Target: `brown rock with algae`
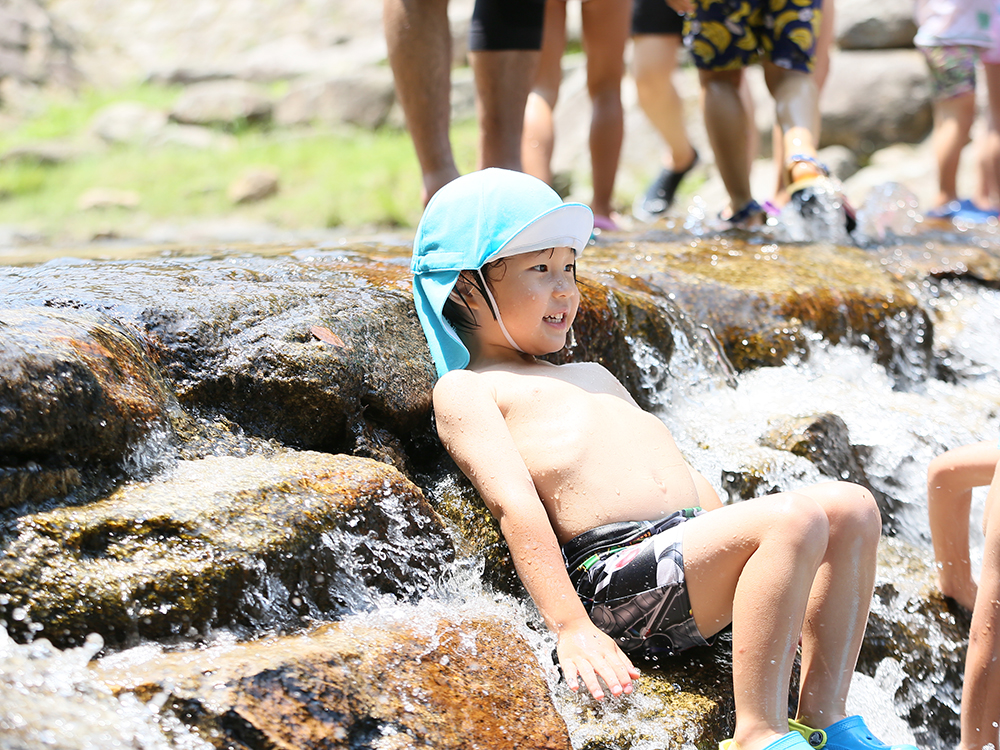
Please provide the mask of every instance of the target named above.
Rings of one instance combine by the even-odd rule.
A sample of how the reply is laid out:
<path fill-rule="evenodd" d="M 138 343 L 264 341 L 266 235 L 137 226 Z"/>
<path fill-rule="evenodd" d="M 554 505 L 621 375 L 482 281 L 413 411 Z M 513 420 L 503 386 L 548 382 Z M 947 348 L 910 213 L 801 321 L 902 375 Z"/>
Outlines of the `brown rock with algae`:
<path fill-rule="evenodd" d="M 816 331 L 832 343 L 847 342 L 870 349 L 879 363 L 894 371 L 905 371 L 908 360 L 927 360 L 931 340 L 929 319 L 903 280 L 884 272 L 880 265 L 863 251 L 853 248 L 818 245 L 750 245 L 734 239 L 712 240 L 702 239 L 687 243 L 642 241 L 598 247 L 580 260 L 585 269 L 600 266 L 617 271 L 616 283 L 628 284 L 630 278 L 637 279 L 667 295 L 695 319 L 711 327 L 737 370 L 781 364 L 792 354 L 808 355 L 806 328 Z"/>
<path fill-rule="evenodd" d="M 195 634 L 216 625 L 254 627 L 299 625 L 302 618 L 336 615 L 366 609 L 382 594 L 407 599 L 434 587 L 440 566 L 452 557 L 452 547 L 439 520 L 418 489 L 389 465 L 363 458 L 312 453 L 287 453 L 272 457 L 217 458 L 180 462 L 174 471 L 152 483 L 126 485 L 105 500 L 90 505 L 22 516 L 0 550 L 0 611 L 12 636 L 21 637 L 40 624 L 43 636 L 60 646 L 80 642 L 87 633 L 98 632 L 112 646 L 140 638 Z"/>
<path fill-rule="evenodd" d="M 571 750 L 566 726 L 554 708 L 540 665 L 514 624 L 497 619 L 471 618 L 452 615 L 434 620 L 419 617 L 375 618 L 361 622 L 356 618 L 323 626 L 305 635 L 270 639 L 223 648 L 166 654 L 137 666 L 101 669 L 99 675 L 118 692 L 132 691 L 145 701 L 155 697 L 217 747 L 312 749 L 366 747 L 397 750 L 422 747 L 486 750 L 529 748 L 536 750 Z"/>
<path fill-rule="evenodd" d="M 93 471 L 101 465 L 111 472 L 150 432 L 168 429 L 168 415 L 177 408 L 172 395 L 148 355 L 140 336 L 99 312 L 37 308 L 0 310 L 0 508 L 62 496 L 81 483 L 81 471 Z"/>

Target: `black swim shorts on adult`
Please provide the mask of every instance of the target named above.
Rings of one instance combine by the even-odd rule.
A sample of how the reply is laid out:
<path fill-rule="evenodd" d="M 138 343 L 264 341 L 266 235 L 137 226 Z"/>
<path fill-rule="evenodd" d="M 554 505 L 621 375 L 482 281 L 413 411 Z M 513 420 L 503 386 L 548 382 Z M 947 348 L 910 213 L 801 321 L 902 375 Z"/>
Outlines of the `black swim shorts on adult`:
<path fill-rule="evenodd" d="M 545 0 L 476 0 L 472 16 L 469 35 L 470 51 L 535 50 L 541 50 L 545 7 Z"/>

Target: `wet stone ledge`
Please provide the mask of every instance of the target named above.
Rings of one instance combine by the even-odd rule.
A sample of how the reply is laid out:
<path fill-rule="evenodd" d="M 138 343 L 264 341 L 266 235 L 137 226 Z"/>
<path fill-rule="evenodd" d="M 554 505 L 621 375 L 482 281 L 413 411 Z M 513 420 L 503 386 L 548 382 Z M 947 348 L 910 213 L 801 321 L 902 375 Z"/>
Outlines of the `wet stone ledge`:
<path fill-rule="evenodd" d="M 214 627 L 230 626 L 249 634 L 272 627 L 300 627 L 311 619 L 335 617 L 372 608 L 378 596 L 389 595 L 405 601 L 433 589 L 441 569 L 453 557 L 452 545 L 436 513 L 430 508 L 419 489 L 390 466 L 368 459 L 340 455 L 289 452 L 270 457 L 216 457 L 182 462 L 153 482 L 128 484 L 101 502 L 22 516 L 0 547 L 0 617 L 13 637 L 41 636 L 62 647 L 81 643 L 88 633 L 98 632 L 108 645 L 119 646 L 143 640 L 198 635 Z"/>

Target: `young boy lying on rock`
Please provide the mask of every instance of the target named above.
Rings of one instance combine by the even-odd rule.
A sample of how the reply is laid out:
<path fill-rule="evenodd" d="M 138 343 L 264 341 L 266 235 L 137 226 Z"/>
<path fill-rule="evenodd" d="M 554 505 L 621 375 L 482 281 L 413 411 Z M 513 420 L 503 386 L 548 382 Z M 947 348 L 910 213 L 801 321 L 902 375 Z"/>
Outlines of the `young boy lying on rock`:
<path fill-rule="evenodd" d="M 846 716 L 846 698 L 864 632 L 873 589 L 880 518 L 872 494 L 858 485 L 835 481 L 723 507 L 709 483 L 686 463 L 665 424 L 640 408 L 608 370 L 592 362 L 557 366 L 535 358 L 562 349 L 577 311 L 576 259 L 590 239 L 593 219 L 586 205 L 565 203 L 544 182 L 517 172 L 490 168 L 451 181 L 430 200 L 416 233 L 412 263 L 415 303 L 439 376 L 432 396 L 437 428 L 444 445 L 498 520 L 519 575 L 557 641 L 558 660 L 571 690 L 583 683 L 595 699 L 630 692 L 638 672 L 627 655 L 669 654 L 706 643 L 731 622 L 736 715 L 734 738 L 722 744 L 734 750 L 886 749 L 857 716 Z M 796 720 L 785 717 L 790 674 L 801 635 L 801 687 Z"/>

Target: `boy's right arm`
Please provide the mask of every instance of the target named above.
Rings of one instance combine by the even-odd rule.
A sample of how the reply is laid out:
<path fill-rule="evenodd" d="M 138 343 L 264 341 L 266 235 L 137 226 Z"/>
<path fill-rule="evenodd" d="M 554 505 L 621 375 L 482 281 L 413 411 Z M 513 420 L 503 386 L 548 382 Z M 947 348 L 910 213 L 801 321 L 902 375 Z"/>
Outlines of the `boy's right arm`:
<path fill-rule="evenodd" d="M 518 574 L 548 626 L 558 637 L 557 652 L 568 686 L 575 691 L 580 677 L 595 699 L 600 700 L 604 694 L 596 676 L 602 679 L 614 695 L 631 691 L 631 682 L 639 673 L 613 640 L 592 623 L 570 581 L 554 531 L 525 464 L 517 449 L 492 390 L 480 375 L 467 371 L 453 371 L 438 381 L 434 391 L 435 420 L 442 442 L 463 472 L 469 477 L 491 512 L 498 520 Z"/>

